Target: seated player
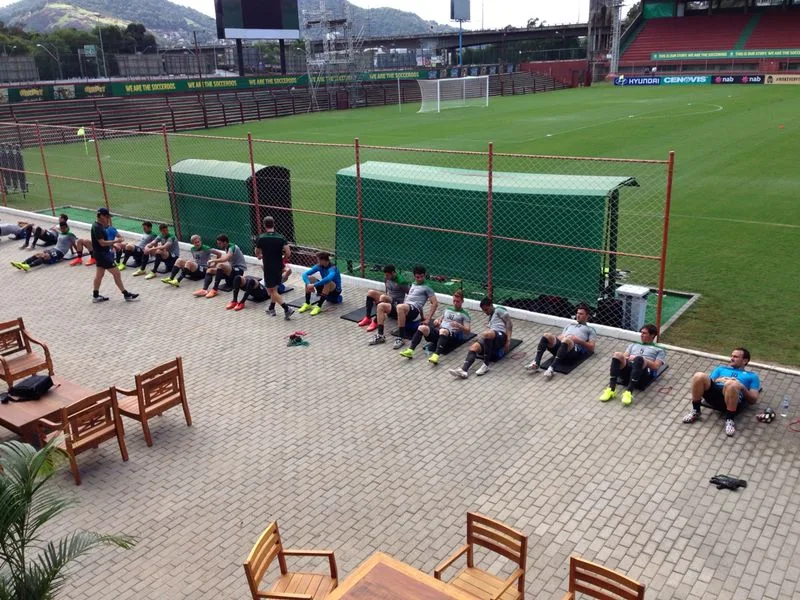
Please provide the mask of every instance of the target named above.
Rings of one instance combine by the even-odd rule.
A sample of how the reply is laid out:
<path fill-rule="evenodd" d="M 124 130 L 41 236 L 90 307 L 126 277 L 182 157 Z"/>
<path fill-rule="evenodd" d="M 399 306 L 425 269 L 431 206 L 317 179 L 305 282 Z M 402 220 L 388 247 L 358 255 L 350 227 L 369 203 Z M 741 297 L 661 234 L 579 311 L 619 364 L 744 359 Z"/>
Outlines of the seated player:
<path fill-rule="evenodd" d="M 138 270 L 133 273 L 133 277 L 144 275 L 146 280 L 155 278 L 160 264 L 164 261 L 166 273 L 170 273 L 180 255 L 180 247 L 176 236 L 171 233 L 167 224 L 159 224 L 159 235 L 144 248 L 141 265 Z M 152 269 L 148 274 L 146 268 L 151 256 L 154 260 Z"/>
<path fill-rule="evenodd" d="M 361 327 L 366 326 L 369 333 L 378 327 L 377 317 L 372 317 L 372 309 L 377 305 L 384 303 L 389 303 L 389 309 L 388 316 L 392 318 L 397 318 L 396 306 L 402 303 L 409 289 L 408 283 L 404 281 L 396 271 L 395 266 L 390 264 L 383 267 L 385 287 L 385 291 L 381 292 L 377 290 L 371 289 L 367 292 L 365 311 L 365 317 L 357 323 Z"/>
<path fill-rule="evenodd" d="M 583 355 L 593 353 L 595 348 L 596 332 L 592 327 L 587 325 L 590 314 L 589 309 L 586 305 L 580 305 L 576 310 L 576 322 L 565 327 L 561 334 L 557 336 L 551 333 L 545 333 L 540 340 L 534 360 L 524 367 L 529 371 L 538 371 L 545 349 L 554 355 L 554 360 L 544 373 L 544 377 L 552 377 L 554 373 L 554 368 L 561 361 L 569 362 L 577 359 Z"/>
<path fill-rule="evenodd" d="M 25 271 L 29 271 L 33 266 L 54 264 L 62 260 L 68 251 L 74 250 L 77 242 L 77 237 L 69 230 L 68 222 L 62 222 L 59 226 L 59 232 L 54 249 L 44 250 L 33 255 L 21 262 L 11 262 L 11 265 L 18 269 Z"/>
<path fill-rule="evenodd" d="M 683 423 L 690 424 L 701 419 L 701 403 L 703 399 L 715 410 L 723 412 L 726 418 L 725 432 L 727 436 L 733 436 L 735 432 L 735 417 L 749 405 L 755 404 L 759 399 L 761 386 L 759 376 L 751 371 L 747 371 L 746 367 L 750 360 L 750 351 L 739 346 L 732 351 L 729 364 L 717 366 L 710 374 L 696 371 L 691 380 L 691 391 L 692 411 L 683 418 Z"/>
<path fill-rule="evenodd" d="M 178 287 L 184 278 L 192 280 L 202 280 L 206 277 L 207 265 L 211 255 L 222 256 L 220 251 L 202 243 L 202 238 L 196 234 L 191 236 L 190 240 L 192 244 L 190 251 L 191 255 L 190 259 L 178 258 L 169 275 L 160 281 Z"/>
<path fill-rule="evenodd" d="M 68 223 L 68 215 L 62 213 L 59 217 L 59 225 L 46 229 L 40 226 L 35 227 L 31 226 L 25 228 L 26 235 L 25 240 L 21 249 L 27 248 L 30 240 L 31 231 L 32 231 L 33 239 L 29 246 L 32 250 L 40 241 L 42 246 L 49 246 L 55 244 L 57 240 L 61 223 Z"/>
<path fill-rule="evenodd" d="M 257 277 L 253 276 L 236 275 L 233 279 L 233 295 L 232 300 L 224 307 L 228 310 L 240 311 L 245 308 L 245 302 L 249 299 L 255 302 L 263 302 L 270 296 L 262 280 Z M 242 289 L 244 293 L 240 302 L 239 298 L 239 293 Z"/>
<path fill-rule="evenodd" d="M 342 292 L 341 275 L 337 266 L 331 263 L 329 253 L 325 252 L 316 253 L 317 264 L 303 273 L 302 278 L 305 285 L 305 303 L 298 309 L 299 314 L 311 310 L 310 315 L 314 316 L 320 313 L 324 302 L 330 298 L 334 301 L 337 301 Z M 320 298 L 312 307 L 311 296 L 315 291 Z"/>
<path fill-rule="evenodd" d="M 152 229 L 153 227 L 151 221 L 145 221 L 141 224 L 143 233 L 142 237 L 134 244 L 130 242 L 124 244 L 122 249 L 124 253 L 122 257 L 117 256 L 117 265 L 120 271 L 126 270 L 128 261 L 132 256 L 134 259 L 134 266 L 138 268 L 141 266 L 143 260 L 145 247 L 156 239 L 156 235 Z"/>
<path fill-rule="evenodd" d="M 420 324 L 413 337 L 409 348 L 400 352 L 401 356 L 412 360 L 416 348 L 424 337 L 434 347 L 434 352 L 429 356 L 428 361 L 435 365 L 439 363 L 440 356 L 449 344 L 454 344 L 460 342 L 464 335 L 469 334 L 471 330 L 471 319 L 469 313 L 463 309 L 464 294 L 462 290 L 458 290 L 452 295 L 453 306 L 446 308 L 441 319 L 434 320 L 432 326 L 427 324 Z"/>
<path fill-rule="evenodd" d="M 8 237 L 15 240 L 24 240 L 24 242 L 20 249 L 26 249 L 33 231 L 34 225 L 31 223 L 21 221 L 14 223 L 0 223 L 0 237 Z"/>
<path fill-rule="evenodd" d="M 208 260 L 207 270 L 202 289 L 195 291 L 192 295 L 199 297 L 213 298 L 218 295 L 220 284 L 224 278 L 227 287 L 232 288 L 233 279 L 237 275 L 243 275 L 247 267 L 244 255 L 240 248 L 235 244 L 231 244 L 227 235 L 221 233 L 216 240 L 217 245 L 221 252 L 215 253 L 215 257 Z M 212 280 L 214 283 L 213 288 L 209 290 Z"/>
<path fill-rule="evenodd" d="M 644 389 L 652 379 L 652 372 L 657 372 L 665 364 L 666 352 L 663 348 L 654 343 L 658 330 L 654 324 L 645 324 L 640 331 L 641 343 L 630 343 L 624 352 L 615 352 L 611 360 L 609 386 L 605 388 L 599 398 L 600 402 L 606 402 L 615 398 L 618 379 L 622 379 L 626 388 L 622 395 L 621 403 L 626 406 L 633 402 L 633 389 Z"/>
<path fill-rule="evenodd" d="M 438 307 L 438 300 L 432 288 L 425 284 L 426 272 L 425 267 L 418 265 L 413 268 L 414 282 L 410 287 L 402 303 L 396 306 L 397 319 L 399 334 L 395 339 L 393 349 L 400 349 L 405 343 L 402 333 L 407 323 L 415 321 L 425 322 L 424 308 L 429 298 L 431 305 L 429 316 L 434 315 Z M 387 302 L 381 302 L 377 308 L 377 332 L 368 345 L 375 345 L 385 343 L 384 324 L 392 309 L 392 305 Z"/>
<path fill-rule="evenodd" d="M 485 297 L 480 301 L 480 309 L 490 318 L 486 329 L 479 336 L 477 341 L 473 343 L 461 368 L 447 371 L 453 376 L 464 379 L 468 377 L 470 368 L 476 359 L 479 352 L 483 355 L 483 363 L 476 372 L 476 376 L 482 376 L 488 373 L 490 369 L 489 365 L 492 359 L 498 356 L 500 349 L 505 353 L 509 352 L 513 325 L 511 317 L 504 307 L 494 307 L 491 298 Z"/>

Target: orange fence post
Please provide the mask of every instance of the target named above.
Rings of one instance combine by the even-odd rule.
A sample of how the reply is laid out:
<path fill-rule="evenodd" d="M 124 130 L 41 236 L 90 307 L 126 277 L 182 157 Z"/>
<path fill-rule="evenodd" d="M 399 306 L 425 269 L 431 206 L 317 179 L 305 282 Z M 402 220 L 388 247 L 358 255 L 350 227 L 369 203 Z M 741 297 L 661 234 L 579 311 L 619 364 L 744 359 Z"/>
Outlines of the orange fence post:
<path fill-rule="evenodd" d="M 100 143 L 94 123 L 91 124 L 92 135 L 94 142 L 96 152 L 96 156 L 101 183 L 102 192 L 106 209 L 110 211 L 110 207 L 106 185 L 102 165 L 100 150 Z"/>
<path fill-rule="evenodd" d="M 670 151 L 668 160 L 667 183 L 662 235 L 657 305 L 656 308 L 656 326 L 660 336 L 660 331 L 662 315 L 662 309 L 665 280 L 666 257 L 667 253 L 671 200 L 674 169 L 675 151 Z"/>
<path fill-rule="evenodd" d="M 494 155 L 493 150 L 493 143 L 490 141 L 488 152 L 488 179 L 487 202 L 487 295 L 493 299 L 493 159 Z"/>
<path fill-rule="evenodd" d="M 3 207 L 8 207 L 7 198 L 7 194 L 5 184 L 3 169 L 0 168 L 0 193 L 2 197 L 2 203 Z"/>
<path fill-rule="evenodd" d="M 360 277 L 365 277 L 365 253 L 364 238 L 363 215 L 362 187 L 361 183 L 360 162 L 360 151 L 359 138 L 355 138 L 354 143 L 356 166 L 356 182 L 357 204 L 357 218 L 358 226 L 359 248 Z"/>
<path fill-rule="evenodd" d="M 255 211 L 256 229 L 259 236 L 262 231 L 262 223 L 260 211 L 260 206 L 254 159 L 254 155 L 252 137 L 251 133 L 248 132 L 247 136 L 249 151 L 249 156 L 251 168 L 251 173 L 253 194 L 253 198 L 252 198 Z"/>
<path fill-rule="evenodd" d="M 47 187 L 52 216 L 56 214 L 52 189 L 48 172 L 44 147 L 41 136 L 41 130 L 38 122 L 36 125 L 36 134 L 41 156 L 44 174 Z"/>
<path fill-rule="evenodd" d="M 166 125 L 162 123 L 162 132 L 164 143 L 170 190 L 169 189 L 170 202 L 170 206 L 175 228 L 176 235 L 179 240 L 183 240 L 181 231 L 176 193 L 175 194 L 174 176 L 172 166 Z"/>

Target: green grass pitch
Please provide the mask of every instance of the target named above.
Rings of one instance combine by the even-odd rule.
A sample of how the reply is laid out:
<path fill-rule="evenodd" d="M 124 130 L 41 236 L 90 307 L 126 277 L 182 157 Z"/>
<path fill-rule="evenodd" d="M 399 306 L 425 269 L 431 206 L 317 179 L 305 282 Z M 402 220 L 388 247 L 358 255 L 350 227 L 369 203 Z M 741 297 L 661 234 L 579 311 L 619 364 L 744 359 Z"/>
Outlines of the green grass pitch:
<path fill-rule="evenodd" d="M 211 136 L 242 136 L 251 131 L 254 138 L 351 144 L 356 136 L 362 144 L 484 151 L 491 140 L 497 152 L 663 159 L 674 149 L 676 161 L 666 287 L 702 293 L 702 298 L 665 334 L 663 341 L 723 353 L 740 344 L 749 347 L 755 359 L 798 365 L 800 317 L 792 308 L 799 280 L 800 214 L 798 207 L 797 141 L 800 130 L 800 89 L 792 86 L 719 86 L 620 88 L 605 86 L 507 98 L 490 98 L 490 107 L 446 111 L 439 114 L 417 114 L 413 105 L 387 107 L 305 115 L 199 132 Z M 352 148 L 290 146 L 255 143 L 255 159 L 262 164 L 284 164 L 291 169 L 295 208 L 333 211 L 334 172 L 355 162 Z M 104 173 L 108 181 L 165 190 L 163 139 L 156 136 L 100 141 Z M 99 180 L 94 145 L 73 144 L 46 147 L 48 169 L 53 176 Z M 244 141 L 174 138 L 171 147 L 173 162 L 189 157 L 248 161 L 248 148 Z M 159 219 L 168 217 L 166 194 L 110 186 L 111 208 L 121 214 Z M 96 206 L 101 200 L 100 185 L 55 177 L 52 182 L 56 205 Z M 296 219 L 299 236 L 311 244 L 331 245 L 333 218 L 299 214 Z M 44 178 L 34 176 L 27 201 L 13 194 L 9 201 L 14 207 L 40 209 L 49 206 Z M 424 164 L 445 164 L 462 168 L 485 169 L 484 158 L 426 155 Z M 420 163 L 421 155 L 365 150 L 361 160 L 397 160 Z M 26 150 L 27 169 L 42 170 L 38 149 Z"/>

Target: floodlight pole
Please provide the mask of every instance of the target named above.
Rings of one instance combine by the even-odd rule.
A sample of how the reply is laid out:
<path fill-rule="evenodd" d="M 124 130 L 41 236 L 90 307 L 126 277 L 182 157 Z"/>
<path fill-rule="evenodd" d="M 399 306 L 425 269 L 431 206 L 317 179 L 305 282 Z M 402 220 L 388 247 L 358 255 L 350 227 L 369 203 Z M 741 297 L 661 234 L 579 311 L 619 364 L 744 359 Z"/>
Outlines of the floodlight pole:
<path fill-rule="evenodd" d="M 463 29 L 462 24 L 463 26 L 463 20 L 459 19 L 459 67 L 463 66 L 463 41 L 462 37 Z"/>

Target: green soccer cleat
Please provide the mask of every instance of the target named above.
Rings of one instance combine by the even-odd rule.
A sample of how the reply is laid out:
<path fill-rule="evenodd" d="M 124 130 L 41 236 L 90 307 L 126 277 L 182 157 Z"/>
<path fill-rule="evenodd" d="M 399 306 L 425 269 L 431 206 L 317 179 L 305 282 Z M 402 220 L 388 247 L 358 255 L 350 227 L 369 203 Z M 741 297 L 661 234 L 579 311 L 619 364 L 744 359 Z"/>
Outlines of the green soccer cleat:
<path fill-rule="evenodd" d="M 138 269 L 131 275 L 135 277 L 141 276 L 146 274 L 146 270 L 142 269 Z"/>
<path fill-rule="evenodd" d="M 310 314 L 312 316 L 318 315 L 321 311 L 322 310 L 320 306 L 316 305 L 311 309 Z"/>
<path fill-rule="evenodd" d="M 601 394 L 598 399 L 602 402 L 606 402 L 611 400 L 616 397 L 616 392 L 609 387 L 606 387 Z"/>
<path fill-rule="evenodd" d="M 127 267 L 124 262 L 120 262 L 116 264 L 119 271 L 123 271 L 126 270 Z"/>
<path fill-rule="evenodd" d="M 166 276 L 168 277 L 165 277 L 160 280 L 162 283 L 169 284 L 171 283 L 172 279 L 170 276 Z"/>
<path fill-rule="evenodd" d="M 311 309 L 312 305 L 308 303 L 303 303 L 301 307 L 298 310 L 299 313 L 303 313 Z"/>
<path fill-rule="evenodd" d="M 414 355 L 414 350 L 410 349 L 412 348 L 408 348 L 398 353 L 400 354 L 399 355 L 408 359 L 413 359 Z"/>
<path fill-rule="evenodd" d="M 150 272 L 145 276 L 145 280 L 150 280 L 156 277 L 156 273 L 154 272 Z"/>
<path fill-rule="evenodd" d="M 428 362 L 433 363 L 431 364 L 438 365 L 439 363 L 439 354 L 434 353 L 428 358 Z"/>
<path fill-rule="evenodd" d="M 180 288 L 181 283 L 179 280 L 175 279 L 171 279 L 168 283 L 174 287 L 178 288 L 179 286 Z"/>
<path fill-rule="evenodd" d="M 628 406 L 632 403 L 633 399 L 633 395 L 631 391 L 630 390 L 626 390 L 622 395 L 621 402 L 624 406 Z"/>

